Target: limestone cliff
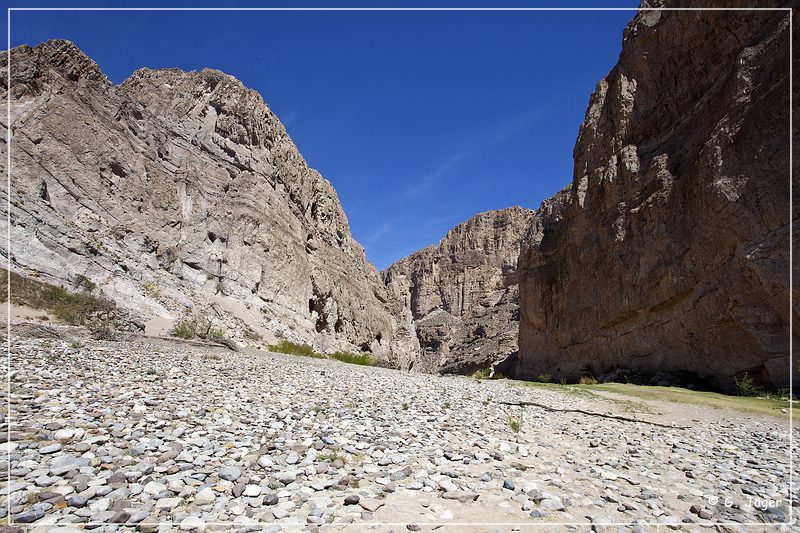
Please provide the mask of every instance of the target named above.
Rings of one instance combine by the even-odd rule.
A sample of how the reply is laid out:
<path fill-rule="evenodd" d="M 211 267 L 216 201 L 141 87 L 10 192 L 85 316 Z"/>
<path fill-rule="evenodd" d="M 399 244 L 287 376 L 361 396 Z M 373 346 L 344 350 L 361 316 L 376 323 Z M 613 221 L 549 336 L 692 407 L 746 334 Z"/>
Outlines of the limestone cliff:
<path fill-rule="evenodd" d="M 432 372 L 469 372 L 486 367 L 517 350 L 518 310 L 518 291 L 516 271 L 522 238 L 536 213 L 519 206 L 480 214 L 452 229 L 438 244 L 419 251 L 393 264 L 382 273 L 391 294 L 400 300 L 412 314 L 422 350 L 414 369 Z"/>
<path fill-rule="evenodd" d="M 312 344 L 319 350 L 366 350 L 382 363 L 406 368 L 419 350 L 409 316 L 388 293 L 375 269 L 366 261 L 362 247 L 352 239 L 346 217 L 332 185 L 307 165 L 280 122 L 256 92 L 246 88 L 236 79 L 217 71 L 139 70 L 121 85 L 113 86 L 92 60 L 67 41 L 50 41 L 34 48 L 23 46 L 11 50 L 11 92 L 6 94 L 7 52 L 0 59 L 2 106 L 11 99 L 11 187 L 0 200 L 4 210 L 8 193 L 11 201 L 11 249 L 1 248 L 20 272 L 41 274 L 45 279 L 69 285 L 78 273 L 90 279 L 107 296 L 151 326 L 170 323 L 193 312 L 209 313 L 228 333 L 243 342 L 259 333 L 269 342 L 279 338 Z M 4 129 L 1 162 L 5 173 L 6 149 Z"/>
<path fill-rule="evenodd" d="M 690 372 L 722 388 L 731 388 L 735 377 L 746 372 L 775 387 L 789 386 L 789 320 L 797 324 L 797 305 L 789 307 L 789 220 L 799 218 L 789 207 L 789 20 L 788 12 L 678 11 L 640 11 L 626 27 L 619 62 L 595 88 L 574 149 L 574 174 L 569 203 L 559 220 L 544 224 L 539 236 L 526 244 L 521 260 L 521 318 L 517 377 L 531 378 L 543 373 L 574 379 L 587 372 L 596 374 L 620 367 L 642 374 L 670 371 Z"/>

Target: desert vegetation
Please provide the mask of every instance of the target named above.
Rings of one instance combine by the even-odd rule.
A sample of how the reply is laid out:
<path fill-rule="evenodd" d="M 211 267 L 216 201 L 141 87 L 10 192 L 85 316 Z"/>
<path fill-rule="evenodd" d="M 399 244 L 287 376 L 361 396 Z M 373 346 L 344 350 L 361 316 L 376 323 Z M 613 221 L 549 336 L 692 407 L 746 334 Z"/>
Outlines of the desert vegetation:
<path fill-rule="evenodd" d="M 171 336 L 188 340 L 197 338 L 204 339 L 221 339 L 225 337 L 225 332 L 220 328 L 213 327 L 213 321 L 208 317 L 201 314 L 195 314 L 177 322 L 168 333 Z"/>

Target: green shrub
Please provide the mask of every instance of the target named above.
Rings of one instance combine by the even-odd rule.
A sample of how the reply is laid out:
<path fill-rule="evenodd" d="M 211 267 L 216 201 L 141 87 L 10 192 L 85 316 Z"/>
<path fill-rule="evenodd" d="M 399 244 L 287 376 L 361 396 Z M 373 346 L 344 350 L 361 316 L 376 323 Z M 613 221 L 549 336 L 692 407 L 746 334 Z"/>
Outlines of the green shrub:
<path fill-rule="evenodd" d="M 506 378 L 504 374 L 500 372 L 496 371 L 490 377 L 490 379 L 495 380 L 505 379 Z"/>
<path fill-rule="evenodd" d="M 287 340 L 283 340 L 279 343 L 274 345 L 269 345 L 269 351 L 286 354 L 296 355 L 314 358 L 325 358 L 323 356 L 314 352 L 313 348 L 305 344 L 298 344 Z"/>
<path fill-rule="evenodd" d="M 476 371 L 472 374 L 472 377 L 479 379 L 484 379 L 488 378 L 491 373 L 491 369 L 492 368 L 489 367 Z"/>
<path fill-rule="evenodd" d="M 774 396 L 778 398 L 785 401 L 789 401 L 794 399 L 789 388 L 779 388 L 775 391 Z"/>
<path fill-rule="evenodd" d="M 178 321 L 168 333 L 171 336 L 188 340 L 196 338 L 220 340 L 224 338 L 224 330 L 220 328 L 216 328 L 212 327 L 212 320 L 207 317 L 200 314 L 194 314 L 187 318 Z"/>
<path fill-rule="evenodd" d="M 113 340 L 117 338 L 117 334 L 119 329 L 119 325 L 113 317 L 104 316 L 106 317 L 95 317 L 86 323 L 86 327 L 90 331 L 92 338 L 100 340 Z"/>
<path fill-rule="evenodd" d="M 349 353 L 339 352 L 335 352 L 328 357 L 344 362 L 352 364 L 369 366 L 372 365 L 372 359 L 367 355 L 358 355 Z"/>
<path fill-rule="evenodd" d="M 508 423 L 510 428 L 513 432 L 518 433 L 521 429 L 522 424 L 520 420 L 512 417 L 509 417 Z"/>
<path fill-rule="evenodd" d="M 76 274 L 74 278 L 74 284 L 76 288 L 83 289 L 90 292 L 96 288 L 96 284 L 84 275 L 80 274 Z"/>
<path fill-rule="evenodd" d="M 552 381 L 552 376 L 548 374 L 540 374 L 535 380 L 541 383 L 551 383 Z"/>
<path fill-rule="evenodd" d="M 190 320 L 182 320 L 176 323 L 168 333 L 171 336 L 186 339 L 194 339 L 197 335 L 197 333 L 194 321 Z"/>
<path fill-rule="evenodd" d="M 15 304 L 48 311 L 63 321 L 73 325 L 87 325 L 94 316 L 111 316 L 116 310 L 116 306 L 111 301 L 101 297 L 96 297 L 85 292 L 73 293 L 63 288 L 38 281 L 11 272 L 11 301 Z M 5 303 L 7 299 L 8 281 L 8 270 L 0 268 L 0 303 Z"/>
<path fill-rule="evenodd" d="M 223 338 L 224 336 L 224 330 L 220 328 L 210 328 L 208 332 L 208 336 L 217 339 Z"/>
<path fill-rule="evenodd" d="M 346 456 L 335 452 L 322 452 L 316 455 L 316 461 L 321 462 L 332 463 L 338 460 L 342 462 L 346 462 Z"/>
<path fill-rule="evenodd" d="M 409 409 L 409 405 L 408 402 L 403 402 L 401 406 L 403 410 L 407 410 Z"/>
<path fill-rule="evenodd" d="M 596 379 L 592 376 L 582 376 L 579 380 L 579 384 L 584 385 L 594 385 L 598 383 Z"/>
<path fill-rule="evenodd" d="M 243 336 L 247 339 L 255 341 L 261 341 L 263 336 L 248 326 L 244 326 L 243 332 Z"/>
<path fill-rule="evenodd" d="M 763 394 L 764 392 L 763 388 L 756 386 L 753 379 L 746 371 L 741 378 L 734 378 L 736 384 L 737 394 L 741 396 L 758 396 Z"/>

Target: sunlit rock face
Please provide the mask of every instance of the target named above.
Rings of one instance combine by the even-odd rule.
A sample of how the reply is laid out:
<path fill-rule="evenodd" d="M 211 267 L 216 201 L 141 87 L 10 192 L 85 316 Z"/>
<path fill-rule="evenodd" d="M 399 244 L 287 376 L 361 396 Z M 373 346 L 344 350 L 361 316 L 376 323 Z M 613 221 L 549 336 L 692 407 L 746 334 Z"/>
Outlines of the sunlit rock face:
<path fill-rule="evenodd" d="M 413 368 L 421 371 L 464 373 L 487 367 L 517 350 L 518 317 L 518 290 L 516 274 L 521 242 L 536 213 L 519 206 L 480 214 L 452 229 L 439 244 L 421 250 L 395 263 L 382 273 L 391 295 L 400 300 L 413 316 L 422 351 Z"/>
<path fill-rule="evenodd" d="M 121 85 L 113 86 L 94 62 L 68 41 L 50 41 L 34 48 L 23 46 L 12 50 L 11 91 L 6 95 L 6 79 L 1 80 L 3 99 L 12 101 L 11 185 L 11 249 L 1 245 L 21 273 L 38 273 L 45 279 L 68 285 L 78 273 L 97 283 L 100 291 L 149 325 L 168 324 L 190 313 L 207 313 L 233 337 L 245 342 L 256 333 L 271 343 L 280 338 L 311 344 L 319 350 L 366 351 L 382 364 L 407 368 L 417 355 L 418 345 L 409 316 L 389 295 L 381 279 L 351 235 L 348 222 L 333 186 L 307 165 L 281 123 L 257 93 L 221 71 L 139 70 Z M 8 53 L 0 59 L 5 77 Z M 3 144 L 2 163 L 5 167 L 7 145 Z"/>

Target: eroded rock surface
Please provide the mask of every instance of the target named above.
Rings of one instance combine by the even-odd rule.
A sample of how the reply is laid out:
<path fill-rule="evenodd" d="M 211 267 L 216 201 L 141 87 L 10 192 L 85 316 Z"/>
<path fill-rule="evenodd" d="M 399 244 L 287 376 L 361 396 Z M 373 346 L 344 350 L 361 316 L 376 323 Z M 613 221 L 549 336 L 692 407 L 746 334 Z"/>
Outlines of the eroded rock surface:
<path fill-rule="evenodd" d="M 279 338 L 311 344 L 319 350 L 368 351 L 381 363 L 407 367 L 419 348 L 408 316 L 389 295 L 375 269 L 366 261 L 362 247 L 353 238 L 334 187 L 307 165 L 283 126 L 258 94 L 220 71 L 140 70 L 119 86 L 112 85 L 94 62 L 68 41 L 51 41 L 33 48 L 24 46 L 12 49 L 11 95 L 5 94 L 7 53 L 1 55 L 3 106 L 10 95 L 12 120 L 11 190 L 2 192 L 12 197 L 11 256 L 17 270 L 68 286 L 79 273 L 95 283 L 101 292 L 154 328 L 195 312 L 209 313 L 232 336 L 244 342 L 261 335 L 267 343 Z M 2 143 L 2 166 L 5 173 L 6 145 Z"/>
<path fill-rule="evenodd" d="M 799 218 L 789 211 L 789 16 L 787 12 L 653 11 L 638 13 L 624 32 L 623 49 L 616 67 L 599 82 L 589 104 L 574 151 L 575 165 L 569 203 L 560 219 L 544 225 L 522 254 L 520 352 L 516 375 L 528 379 L 542 373 L 575 379 L 585 372 L 597 374 L 620 366 L 639 372 L 689 371 L 720 387 L 730 388 L 745 370 L 772 387 L 789 386 L 789 324 L 798 311 L 789 307 L 789 220 Z"/>
<path fill-rule="evenodd" d="M 518 290 L 516 272 L 521 240 L 537 213 L 519 206 L 479 214 L 450 231 L 439 244 L 423 249 L 391 265 L 382 275 L 391 294 L 400 300 L 412 315 L 422 350 L 414 368 L 430 372 L 468 372 L 485 367 L 517 351 L 518 315 Z"/>

